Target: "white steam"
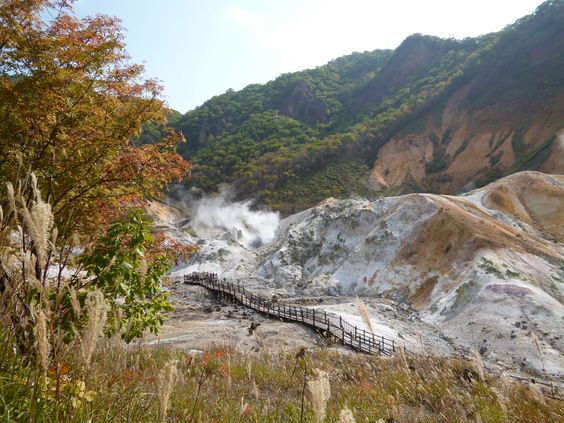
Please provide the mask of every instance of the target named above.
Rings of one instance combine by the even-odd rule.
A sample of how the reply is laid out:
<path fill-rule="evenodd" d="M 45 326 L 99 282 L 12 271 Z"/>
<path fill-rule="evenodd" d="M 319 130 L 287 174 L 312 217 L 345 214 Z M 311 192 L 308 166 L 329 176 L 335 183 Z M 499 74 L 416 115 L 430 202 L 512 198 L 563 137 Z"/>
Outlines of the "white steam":
<path fill-rule="evenodd" d="M 199 238 L 213 238 L 223 235 L 227 232 L 240 243 L 247 248 L 256 248 L 269 243 L 274 239 L 279 223 L 279 213 L 269 211 L 251 210 L 252 201 L 238 202 L 229 202 L 227 193 L 222 191 L 219 195 L 211 197 L 205 196 L 193 202 L 192 207 L 192 217 L 189 225 Z"/>

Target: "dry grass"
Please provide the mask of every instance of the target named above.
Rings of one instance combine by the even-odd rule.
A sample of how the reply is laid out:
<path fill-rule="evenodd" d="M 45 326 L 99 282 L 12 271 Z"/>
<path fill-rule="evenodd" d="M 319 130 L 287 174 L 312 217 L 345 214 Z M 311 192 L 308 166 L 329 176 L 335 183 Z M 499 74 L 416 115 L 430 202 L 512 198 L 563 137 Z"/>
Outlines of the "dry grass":
<path fill-rule="evenodd" d="M 194 355 L 168 348 L 125 347 L 117 340 L 99 342 L 88 369 L 83 368 L 81 358 L 69 354 L 66 362 L 61 364 L 58 372 L 50 368 L 48 386 L 60 385 L 60 396 L 57 400 L 49 389 L 35 394 L 29 380 L 37 369 L 23 362 L 9 349 L 0 352 L 0 420 L 26 421 L 31 418 L 29 410 L 33 410 L 39 421 L 81 422 L 85 421 L 202 422 L 289 422 L 300 421 L 302 382 L 299 372 L 295 372 L 297 360 L 294 354 L 249 356 L 213 349 L 204 354 Z M 564 403 L 546 397 L 538 390 L 506 379 L 485 374 L 483 379 L 478 376 L 480 364 L 462 360 L 415 356 L 384 358 L 362 355 L 345 355 L 322 351 L 306 352 L 309 387 L 308 400 L 305 404 L 304 422 L 374 422 L 379 421 L 410 422 L 558 422 L 564 420 Z"/>
<path fill-rule="evenodd" d="M 177 360 L 173 360 L 165 364 L 164 368 L 159 373 L 157 379 L 156 392 L 157 392 L 160 420 L 165 423 L 167 419 L 168 407 L 170 398 L 177 375 Z"/>
<path fill-rule="evenodd" d="M 355 423 L 355 420 L 354 415 L 350 409 L 346 407 L 344 407 L 341 411 L 339 415 L 339 418 L 338 423 Z"/>
<path fill-rule="evenodd" d="M 310 399 L 314 413 L 316 423 L 320 423 L 324 421 L 326 413 L 327 404 L 331 396 L 331 388 L 327 372 L 320 370 L 316 370 L 316 377 L 307 381 L 307 387 L 310 395 Z"/>
<path fill-rule="evenodd" d="M 363 321 L 372 333 L 374 333 L 374 330 L 371 321 L 370 315 L 363 301 L 358 296 L 356 300 L 357 309 Z"/>

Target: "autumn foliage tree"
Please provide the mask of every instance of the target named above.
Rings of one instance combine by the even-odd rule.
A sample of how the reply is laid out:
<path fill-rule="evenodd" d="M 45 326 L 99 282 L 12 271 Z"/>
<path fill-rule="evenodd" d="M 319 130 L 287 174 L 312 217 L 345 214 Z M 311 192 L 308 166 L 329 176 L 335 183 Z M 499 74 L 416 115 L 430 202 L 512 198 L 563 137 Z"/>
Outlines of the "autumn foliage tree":
<path fill-rule="evenodd" d="M 165 127 L 162 141 L 146 145 L 135 145 L 143 127 L 149 125 L 163 127 L 169 112 L 161 98 L 161 87 L 156 80 L 144 79 L 142 66 L 131 63 L 125 49 L 122 30 L 117 19 L 102 15 L 80 19 L 73 14 L 72 1 L 56 0 L 3 0 L 0 4 L 0 333 L 8 333 L 23 354 L 34 354 L 43 372 L 59 366 L 60 354 L 73 339 L 85 348 L 86 340 L 98 338 L 107 316 L 106 334 L 120 333 L 126 341 L 142 336 L 145 329 L 156 331 L 170 308 L 166 293 L 161 290 L 163 280 L 178 254 L 189 254 L 195 250 L 152 235 L 149 224 L 141 211 L 130 212 L 145 200 L 160 193 L 169 182 L 183 179 L 192 167 L 175 152 L 181 136 Z M 98 328 L 87 335 L 80 333 L 92 323 Z"/>
<path fill-rule="evenodd" d="M 129 206 L 157 193 L 170 181 L 184 178 L 191 166 L 174 151 L 180 137 L 171 130 L 168 137 L 158 144 L 135 146 L 131 142 L 148 122 L 165 123 L 167 109 L 160 98 L 161 88 L 157 81 L 143 78 L 143 66 L 131 63 L 125 49 L 122 29 L 116 18 L 101 15 L 80 19 L 73 14 L 71 2 L 43 0 L 3 0 L 0 5 L 0 181 L 15 181 L 28 171 L 37 173 L 41 191 L 52 206 L 56 224 L 63 239 L 74 233 L 95 234 Z M 0 194 L 5 194 L 5 184 L 0 185 Z"/>
<path fill-rule="evenodd" d="M 1 421 L 74 421 L 81 401 L 92 401 L 92 390 L 86 390 L 92 359 L 98 340 L 104 335 L 118 335 L 127 342 L 143 336 L 146 330 L 157 332 L 171 306 L 162 285 L 175 259 L 193 252 L 194 248 L 154 236 L 142 210 L 133 210 L 144 200 L 161 192 L 164 186 L 175 179 L 182 180 L 190 170 L 190 164 L 177 155 L 175 149 L 180 137 L 171 130 L 163 129 L 165 135 L 159 143 L 139 145 L 135 142 L 144 126 L 164 127 L 168 111 L 160 98 L 161 88 L 156 81 L 144 78 L 142 66 L 130 63 L 118 20 L 104 15 L 79 19 L 72 12 L 72 0 L 0 0 L 0 337 L 4 346 L 0 355 L 0 397 L 9 400 L 0 402 Z M 16 352 L 17 362 L 6 366 L 6 351 Z M 70 397 L 72 406 L 66 410 L 61 406 Z M 6 378 L 7 371 L 17 375 L 13 382 Z M 54 409 L 53 418 L 45 418 Z"/>

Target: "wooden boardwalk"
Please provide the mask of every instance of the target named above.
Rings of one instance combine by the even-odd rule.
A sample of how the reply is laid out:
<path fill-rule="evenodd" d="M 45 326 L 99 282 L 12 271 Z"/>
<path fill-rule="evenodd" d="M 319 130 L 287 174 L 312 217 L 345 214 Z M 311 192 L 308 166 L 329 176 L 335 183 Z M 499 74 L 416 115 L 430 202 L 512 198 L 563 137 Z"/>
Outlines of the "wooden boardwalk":
<path fill-rule="evenodd" d="M 217 274 L 209 273 L 193 273 L 184 277 L 184 282 L 188 284 L 197 284 L 209 289 L 243 305 L 265 314 L 282 319 L 301 323 L 316 329 L 327 335 L 333 336 L 343 344 L 356 350 L 370 354 L 386 355 L 390 356 L 395 352 L 397 347 L 394 340 L 377 335 L 346 322 L 339 316 L 309 308 L 287 305 L 280 305 L 275 301 L 271 301 L 254 294 L 237 284 L 218 279 Z"/>

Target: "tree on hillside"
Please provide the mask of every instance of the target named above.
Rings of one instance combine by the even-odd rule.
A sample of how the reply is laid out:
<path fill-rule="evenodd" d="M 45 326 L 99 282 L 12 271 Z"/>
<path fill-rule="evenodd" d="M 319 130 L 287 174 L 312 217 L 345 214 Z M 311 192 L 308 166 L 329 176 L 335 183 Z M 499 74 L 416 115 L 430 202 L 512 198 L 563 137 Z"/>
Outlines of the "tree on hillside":
<path fill-rule="evenodd" d="M 79 19 L 73 15 L 72 2 L 61 0 L 5 0 L 0 5 L 0 148 L 2 159 L 0 163 L 0 181 L 15 181 L 30 170 L 37 174 L 41 190 L 53 208 L 55 222 L 63 238 L 75 232 L 90 233 L 98 232 L 127 206 L 155 193 L 173 179 L 181 179 L 190 171 L 190 165 L 175 153 L 175 148 L 179 138 L 172 130 L 160 143 L 135 147 L 131 141 L 148 122 L 164 123 L 166 109 L 160 97 L 161 87 L 157 81 L 143 78 L 143 67 L 130 62 L 124 47 L 122 30 L 116 17 L 100 16 Z M 0 194 L 6 191 L 3 183 Z"/>
<path fill-rule="evenodd" d="M 99 298 L 100 311 L 109 305 L 110 332 L 120 332 L 127 341 L 142 335 L 144 328 L 156 331 L 170 307 L 161 288 L 162 280 L 178 252 L 188 255 L 194 249 L 150 236 L 148 224 L 139 212 L 125 219 L 127 210 L 159 192 L 170 181 L 184 178 L 192 167 L 174 151 L 180 137 L 173 130 L 161 129 L 165 135 L 160 141 L 145 145 L 135 145 L 143 127 L 151 124 L 163 126 L 168 111 L 160 97 L 161 87 L 156 81 L 143 78 L 143 66 L 130 63 L 118 19 L 101 16 L 78 19 L 73 13 L 71 0 L 3 0 L 0 4 L 0 326 L 17 337 L 17 345 L 23 353 L 34 349 L 39 352 L 40 339 L 49 339 L 53 347 L 52 355 L 84 325 L 89 298 Z M 76 234 L 85 251 L 78 259 L 75 255 Z M 69 263 L 75 273 L 63 276 Z"/>

